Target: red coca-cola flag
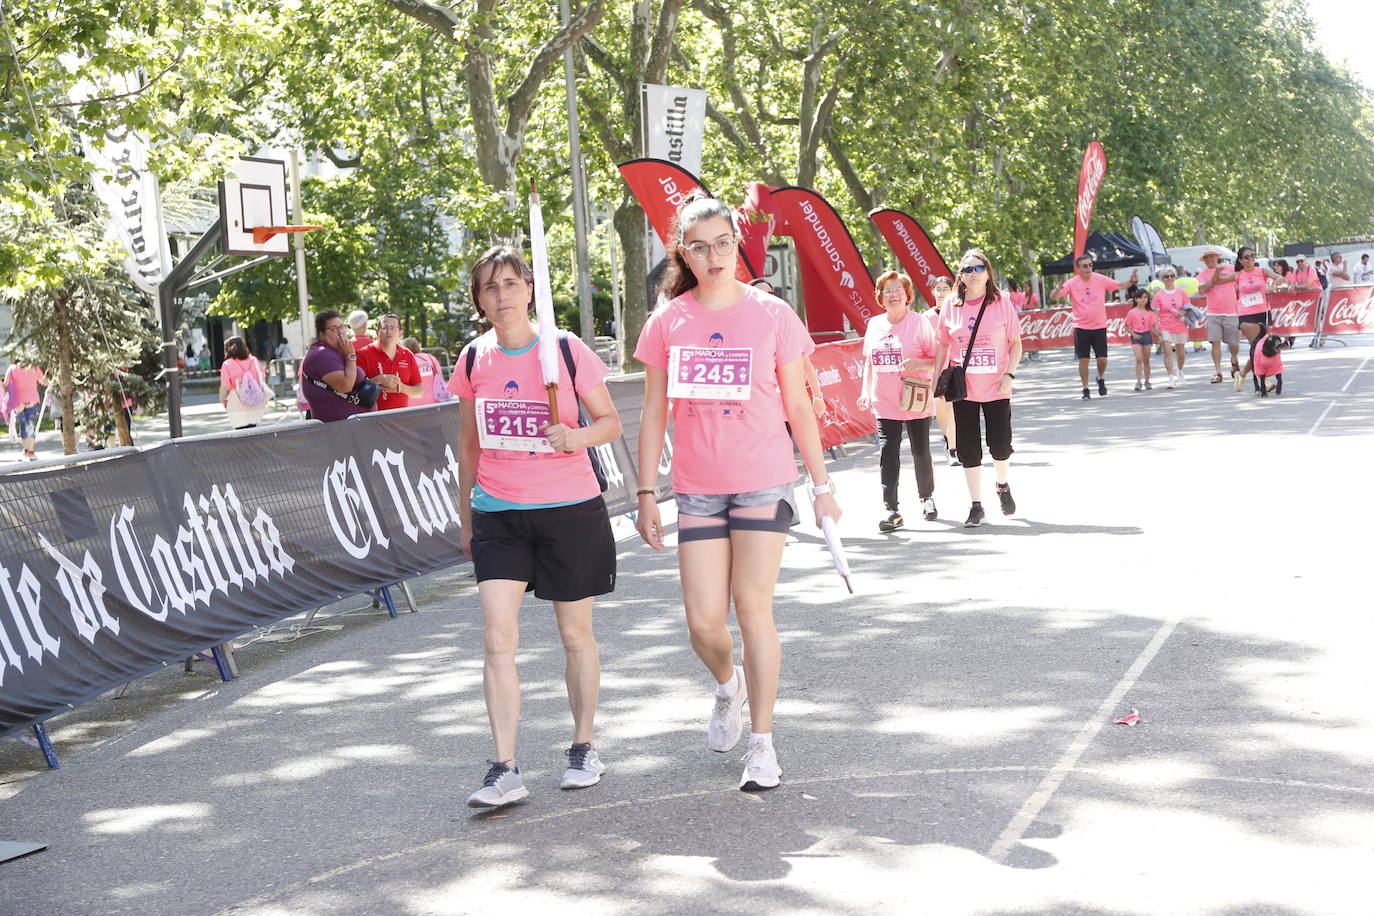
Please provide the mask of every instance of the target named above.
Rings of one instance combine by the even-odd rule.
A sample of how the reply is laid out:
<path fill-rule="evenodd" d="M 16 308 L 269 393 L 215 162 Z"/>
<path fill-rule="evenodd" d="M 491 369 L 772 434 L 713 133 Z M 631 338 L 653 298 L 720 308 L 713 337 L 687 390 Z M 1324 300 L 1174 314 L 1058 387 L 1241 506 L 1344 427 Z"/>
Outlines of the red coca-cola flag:
<path fill-rule="evenodd" d="M 1074 256 L 1075 260 L 1084 253 L 1092 214 L 1097 198 L 1103 184 L 1107 168 L 1107 160 L 1104 148 L 1095 140 L 1090 143 L 1085 151 L 1080 170 L 1077 203 L 1075 213 Z"/>
<path fill-rule="evenodd" d="M 678 208 L 688 195 L 697 189 L 715 197 L 692 173 L 669 161 L 653 158 L 642 158 L 621 163 L 618 167 L 627 185 L 643 209 L 651 225 L 665 247 L 672 248 L 672 222 Z M 736 275 L 742 282 L 748 282 L 759 274 L 741 249 Z"/>
<path fill-rule="evenodd" d="M 1371 298 L 1374 287 L 1358 287 L 1331 289 L 1328 292 L 1328 300 L 1322 324 L 1322 335 L 1342 335 L 1374 332 L 1374 302 Z"/>
<path fill-rule="evenodd" d="M 861 391 L 864 360 L 861 340 L 852 339 L 819 345 L 810 357 L 820 379 L 826 409 L 819 422 L 823 448 L 830 448 L 848 441 L 873 435 L 876 430 L 876 420 L 872 412 L 858 410 L 857 401 Z"/>
<path fill-rule="evenodd" d="M 891 209 L 875 209 L 868 215 L 892 250 L 902 268 L 912 279 L 914 284 L 932 309 L 936 304 L 932 287 L 935 280 L 941 276 L 953 279 L 953 273 L 923 229 L 915 219 L 899 210 Z"/>
<path fill-rule="evenodd" d="M 807 288 L 807 313 L 811 314 L 814 298 L 837 305 L 862 335 L 870 317 L 879 311 L 872 294 L 872 281 L 861 255 L 843 221 L 830 205 L 814 190 L 797 187 L 785 187 L 774 191 L 771 196 L 792 234 L 800 259 L 814 267 L 823 285 L 823 291 L 818 298 Z"/>

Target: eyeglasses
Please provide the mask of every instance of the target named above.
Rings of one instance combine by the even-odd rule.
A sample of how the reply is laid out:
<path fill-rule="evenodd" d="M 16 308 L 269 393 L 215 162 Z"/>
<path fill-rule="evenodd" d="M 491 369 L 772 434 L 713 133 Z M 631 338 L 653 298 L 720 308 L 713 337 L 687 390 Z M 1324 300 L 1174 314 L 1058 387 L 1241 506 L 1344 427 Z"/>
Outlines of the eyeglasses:
<path fill-rule="evenodd" d="M 961 273 L 966 275 L 985 272 L 986 266 L 982 264 L 976 264 L 972 265 L 966 266 L 961 269 Z"/>
<path fill-rule="evenodd" d="M 904 289 L 884 289 L 882 292 L 884 296 L 893 297 L 900 296 L 905 297 L 906 294 Z"/>
<path fill-rule="evenodd" d="M 732 236 L 720 238 L 710 243 L 698 241 L 684 247 L 689 256 L 698 261 L 703 261 L 707 259 L 708 255 L 713 253 L 718 256 L 726 256 L 732 254 L 737 249 L 737 240 Z"/>
<path fill-rule="evenodd" d="M 1241 255 L 1241 260 L 1252 260 L 1256 259 L 1256 255 L 1252 254 Z"/>

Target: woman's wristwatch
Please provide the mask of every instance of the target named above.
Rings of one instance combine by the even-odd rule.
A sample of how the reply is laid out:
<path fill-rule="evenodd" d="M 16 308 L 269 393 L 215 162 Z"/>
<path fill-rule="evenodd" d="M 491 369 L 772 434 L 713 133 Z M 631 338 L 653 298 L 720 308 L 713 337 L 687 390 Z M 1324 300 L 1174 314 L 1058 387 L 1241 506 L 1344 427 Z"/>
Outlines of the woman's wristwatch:
<path fill-rule="evenodd" d="M 834 494 L 835 492 L 833 481 L 828 479 L 825 483 L 819 485 L 815 485 L 810 488 L 810 492 L 813 497 L 826 494 Z"/>

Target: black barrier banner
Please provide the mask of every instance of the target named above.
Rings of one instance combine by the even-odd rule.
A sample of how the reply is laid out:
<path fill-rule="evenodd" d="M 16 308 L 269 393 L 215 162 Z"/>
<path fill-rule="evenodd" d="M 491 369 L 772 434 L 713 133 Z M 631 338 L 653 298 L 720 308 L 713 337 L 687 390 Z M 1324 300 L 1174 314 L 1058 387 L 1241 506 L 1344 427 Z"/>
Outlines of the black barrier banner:
<path fill-rule="evenodd" d="M 268 623 L 346 596 L 458 563 L 458 402 L 454 403 L 363 415 L 332 424 L 311 424 L 171 442 L 104 460 L 0 476 L 0 735 L 31 724 L 125 682 Z"/>

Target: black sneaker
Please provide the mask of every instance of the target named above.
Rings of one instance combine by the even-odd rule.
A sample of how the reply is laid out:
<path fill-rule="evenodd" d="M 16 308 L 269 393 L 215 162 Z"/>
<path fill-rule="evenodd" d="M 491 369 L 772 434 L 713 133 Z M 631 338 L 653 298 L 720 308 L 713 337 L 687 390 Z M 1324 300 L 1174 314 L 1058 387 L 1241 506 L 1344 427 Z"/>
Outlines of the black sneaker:
<path fill-rule="evenodd" d="M 985 519 L 985 513 L 980 503 L 974 503 L 971 507 L 969 515 L 964 524 L 964 528 L 972 528 L 981 526 Z"/>
<path fill-rule="evenodd" d="M 1107 389 L 1105 379 L 1100 376 L 1097 380 L 1097 386 L 1099 397 L 1105 397 L 1107 394 Z"/>
<path fill-rule="evenodd" d="M 1091 398 L 1090 391 L 1088 387 L 1082 387 L 1082 393 L 1081 398 L 1084 400 L 1088 400 Z"/>
<path fill-rule="evenodd" d="M 1016 504 L 1009 488 L 1009 484 L 997 484 L 996 489 L 1000 502 L 1003 514 L 1008 516 L 1013 515 L 1016 511 Z"/>
<path fill-rule="evenodd" d="M 935 503 L 932 497 L 922 498 L 923 515 L 924 519 L 928 521 L 934 520 L 938 517 Z"/>
<path fill-rule="evenodd" d="M 902 528 L 904 524 L 904 520 L 900 513 L 894 511 L 886 519 L 879 521 L 879 528 L 881 532 L 890 532 Z"/>

